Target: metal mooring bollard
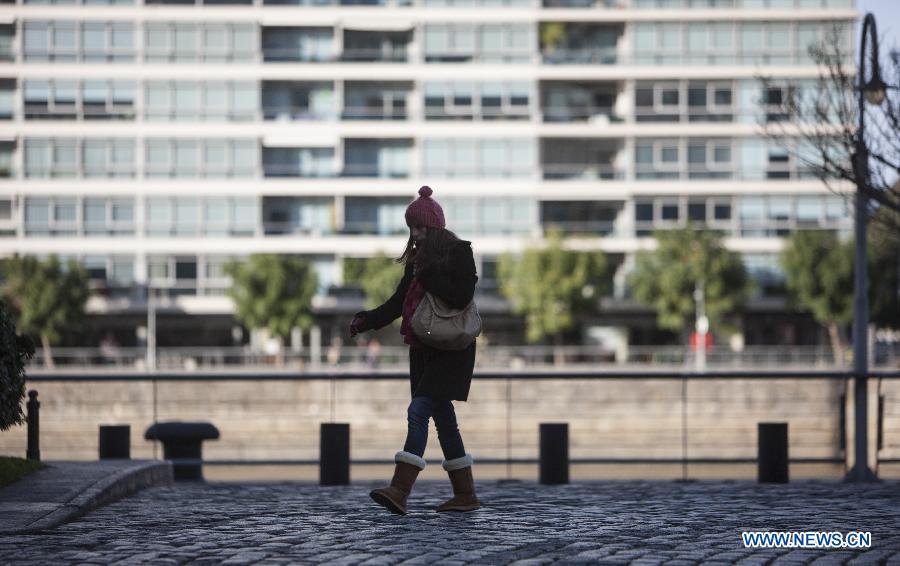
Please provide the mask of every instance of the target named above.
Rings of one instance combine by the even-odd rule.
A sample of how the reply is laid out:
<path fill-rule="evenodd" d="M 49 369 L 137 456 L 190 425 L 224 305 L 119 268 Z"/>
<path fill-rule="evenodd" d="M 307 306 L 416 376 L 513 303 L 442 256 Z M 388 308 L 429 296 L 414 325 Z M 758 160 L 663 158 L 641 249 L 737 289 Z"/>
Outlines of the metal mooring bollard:
<path fill-rule="evenodd" d="M 568 427 L 568 423 L 540 423 L 539 428 L 540 459 L 539 470 L 539 483 L 544 484 L 565 484 L 569 482 Z"/>
<path fill-rule="evenodd" d="M 758 423 L 758 483 L 788 483 L 789 479 L 788 468 L 789 464 L 788 455 L 788 423 Z"/>
<path fill-rule="evenodd" d="M 130 459 L 130 425 L 101 425 L 99 428 L 99 459 Z"/>
<path fill-rule="evenodd" d="M 350 481 L 350 423 L 322 423 L 320 430 L 320 485 L 348 485 Z"/>
<path fill-rule="evenodd" d="M 40 461 L 39 434 L 39 415 L 40 403 L 37 399 L 38 393 L 35 389 L 28 392 L 29 401 L 27 403 L 27 413 L 26 417 L 27 423 L 27 447 L 26 458 L 32 460 Z"/>

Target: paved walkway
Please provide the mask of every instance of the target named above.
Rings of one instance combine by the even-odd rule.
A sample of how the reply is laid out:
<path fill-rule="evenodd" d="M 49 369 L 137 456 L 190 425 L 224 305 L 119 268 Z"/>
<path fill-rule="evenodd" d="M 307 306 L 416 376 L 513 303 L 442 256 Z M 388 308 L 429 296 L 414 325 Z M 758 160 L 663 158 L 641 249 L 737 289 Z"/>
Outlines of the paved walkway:
<path fill-rule="evenodd" d="M 170 463 L 159 461 L 121 460 L 103 460 L 78 462 L 65 461 L 55 462 L 45 462 L 45 467 L 10 485 L 0 488 L 0 535 L 44 530 L 74 519 L 98 507 L 126 496 L 148 486 L 172 484 L 172 472 Z"/>
<path fill-rule="evenodd" d="M 367 491 L 381 483 L 361 482 L 348 487 L 322 487 L 309 483 L 243 484 L 181 484 L 152 488 L 94 511 L 72 523 L 38 535 L 0 536 L 0 563 L 21 564 L 76 563 L 239 564 L 327 563 L 332 564 L 503 564 L 598 563 L 677 564 L 712 563 L 779 564 L 900 564 L 900 481 L 864 485 L 817 481 L 762 486 L 752 482 L 705 481 L 689 483 L 632 481 L 581 482 L 559 486 L 542 486 L 530 481 L 502 483 L 488 480 L 477 484 L 484 507 L 472 513 L 447 514 L 430 511 L 450 492 L 447 482 L 426 482 L 415 485 L 407 517 L 392 515 L 368 500 Z M 742 547 L 742 530 L 770 530 L 871 531 L 873 545 L 868 551 L 771 549 L 753 550 Z"/>

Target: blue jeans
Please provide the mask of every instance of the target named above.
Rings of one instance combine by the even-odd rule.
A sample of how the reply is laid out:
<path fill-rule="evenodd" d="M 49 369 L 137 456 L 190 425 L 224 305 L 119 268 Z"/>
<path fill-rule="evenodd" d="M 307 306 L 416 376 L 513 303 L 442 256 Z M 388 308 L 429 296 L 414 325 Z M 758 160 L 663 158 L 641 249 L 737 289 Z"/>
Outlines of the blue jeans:
<path fill-rule="evenodd" d="M 445 460 L 451 460 L 465 456 L 465 450 L 458 426 L 454 409 L 451 400 L 439 400 L 425 396 L 415 396 L 408 407 L 408 434 L 403 450 L 421 457 L 424 453 L 428 437 L 428 423 L 430 418 L 434 419 Z"/>

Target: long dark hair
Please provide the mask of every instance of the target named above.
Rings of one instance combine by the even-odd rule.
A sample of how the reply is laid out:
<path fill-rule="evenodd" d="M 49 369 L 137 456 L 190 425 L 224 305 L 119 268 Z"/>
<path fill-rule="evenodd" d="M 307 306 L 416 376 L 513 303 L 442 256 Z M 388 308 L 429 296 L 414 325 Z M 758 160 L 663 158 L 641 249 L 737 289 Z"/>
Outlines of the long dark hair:
<path fill-rule="evenodd" d="M 461 240 L 455 233 L 445 228 L 427 227 L 424 244 L 421 248 L 417 246 L 411 234 L 403 252 L 395 261 L 405 265 L 420 257 L 420 263 L 416 268 L 421 271 L 435 265 L 446 266 L 450 249 L 454 243 Z"/>

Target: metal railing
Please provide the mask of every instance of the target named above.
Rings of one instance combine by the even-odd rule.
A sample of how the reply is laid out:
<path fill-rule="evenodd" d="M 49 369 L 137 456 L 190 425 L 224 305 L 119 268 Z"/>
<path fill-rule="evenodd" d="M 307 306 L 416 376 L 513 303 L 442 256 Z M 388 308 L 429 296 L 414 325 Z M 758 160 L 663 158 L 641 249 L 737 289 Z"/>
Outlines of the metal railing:
<path fill-rule="evenodd" d="M 271 369 L 280 367 L 294 371 L 316 371 L 322 368 L 332 368 L 340 371 L 373 369 L 402 370 L 408 368 L 408 346 L 381 346 L 375 351 L 367 345 L 342 345 L 336 348 L 324 343 L 318 350 L 318 355 L 308 346 L 301 352 L 286 350 L 280 355 L 244 346 L 222 347 L 161 347 L 156 349 L 157 369 L 169 371 L 197 370 L 201 371 L 250 368 Z M 598 346 L 519 346 L 488 345 L 479 347 L 475 366 L 488 372 L 506 368 L 539 370 L 566 368 L 602 368 L 606 370 L 624 367 L 666 367 L 670 368 L 693 367 L 696 355 L 688 346 L 629 346 L 620 352 Z M 829 346 L 747 346 L 738 352 L 726 346 L 714 346 L 706 352 L 706 365 L 712 369 L 771 368 L 813 368 L 828 370 L 837 369 L 833 353 Z M 139 372 L 146 369 L 147 347 L 127 347 L 83 348 L 57 347 L 51 349 L 54 365 L 61 371 L 104 368 Z M 900 343 L 885 343 L 877 342 L 872 353 L 871 361 L 872 367 L 886 369 L 900 367 Z M 43 368 L 45 363 L 43 349 L 38 348 L 29 368 Z"/>
<path fill-rule="evenodd" d="M 793 433 L 807 440 L 794 443 L 802 454 L 792 451 L 791 463 L 842 465 L 849 449 L 846 391 L 852 371 L 712 371 L 705 373 L 675 371 L 506 371 L 477 371 L 472 386 L 490 397 L 464 419 L 463 435 L 489 427 L 490 437 L 468 438 L 467 446 L 479 453 L 479 463 L 507 464 L 507 475 L 513 463 L 536 463 L 536 446 L 525 440 L 535 422 L 567 421 L 575 434 L 570 437 L 573 464 L 681 464 L 683 480 L 689 478 L 689 465 L 756 462 L 755 428 L 758 422 L 799 418 L 804 424 Z M 226 373 L 83 374 L 29 375 L 29 387 L 40 387 L 43 401 L 58 395 L 69 395 L 42 414 L 42 430 L 52 435 L 65 429 L 71 442 L 74 426 L 63 412 L 94 416 L 96 421 L 75 423 L 94 436 L 103 416 L 97 415 L 97 399 L 119 404 L 116 419 L 142 425 L 167 420 L 219 419 L 216 425 L 230 427 L 216 446 L 231 457 L 205 459 L 204 464 L 316 465 L 318 424 L 343 419 L 378 421 L 402 423 L 410 389 L 390 382 L 410 380 L 406 372 L 259 373 L 245 372 Z M 893 436 L 898 424 L 893 416 L 886 433 L 885 415 L 895 415 L 896 380 L 884 395 L 881 381 L 900 379 L 900 371 L 873 371 L 866 375 L 877 388 L 879 409 L 869 415 L 877 421 L 876 461 L 899 463 Z M 357 428 L 367 442 L 354 444 L 352 464 L 391 464 L 394 460 L 373 455 L 390 452 L 396 439 L 381 439 L 381 445 L 373 446 L 373 432 Z M 65 445 L 41 442 L 47 458 L 58 458 Z M 831 428 L 826 436 L 810 435 L 810 426 Z M 315 395 L 297 397 L 300 390 Z M 270 429 L 272 421 L 281 423 L 277 429 Z M 255 452 L 258 457 L 235 456 Z"/>

